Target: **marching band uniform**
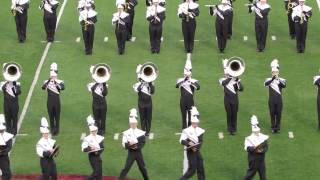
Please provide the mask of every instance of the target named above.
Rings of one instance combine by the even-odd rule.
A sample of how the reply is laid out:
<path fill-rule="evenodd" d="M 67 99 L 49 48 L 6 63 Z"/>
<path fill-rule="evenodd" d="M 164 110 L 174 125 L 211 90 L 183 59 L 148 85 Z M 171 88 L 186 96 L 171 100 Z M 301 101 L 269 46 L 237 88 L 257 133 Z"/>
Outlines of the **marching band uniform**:
<path fill-rule="evenodd" d="M 90 115 L 87 119 L 88 124 L 90 132 L 90 134 L 84 138 L 81 147 L 82 147 L 82 151 L 88 153 L 90 164 L 93 170 L 92 174 L 85 179 L 92 180 L 102 180 L 102 161 L 100 156 L 104 149 L 104 145 L 103 143 L 104 137 L 97 134 L 98 129 L 95 125 L 95 122 L 91 116 Z"/>
<path fill-rule="evenodd" d="M 198 80 L 191 78 L 192 71 L 191 73 L 192 68 L 191 64 L 191 60 L 187 59 L 184 71 L 184 78 L 180 78 L 178 79 L 176 84 L 176 88 L 179 88 L 181 93 L 180 100 L 180 106 L 182 118 L 182 129 L 183 129 L 187 128 L 190 124 L 191 117 L 191 113 L 190 111 L 192 106 L 194 106 L 194 98 L 193 100 L 194 91 L 200 89 L 200 85 Z"/>
<path fill-rule="evenodd" d="M 186 53 L 192 53 L 194 45 L 194 41 L 196 26 L 196 21 L 195 17 L 199 16 L 200 12 L 199 9 L 199 5 L 191 0 L 186 0 L 186 2 L 180 4 L 178 10 L 178 15 L 182 20 L 182 30 L 184 38 L 184 44 Z"/>
<path fill-rule="evenodd" d="M 127 130 L 123 132 L 122 145 L 124 148 L 128 150 L 128 154 L 125 166 L 121 173 L 119 177 L 119 180 L 124 180 L 126 176 L 134 162 L 135 161 L 136 161 L 140 171 L 143 176 L 144 180 L 148 180 L 149 179 L 147 171 L 145 167 L 145 164 L 142 153 L 142 149 L 145 143 L 145 131 L 143 131 L 137 128 L 137 114 L 136 109 L 131 109 L 129 118 L 130 128 Z"/>
<path fill-rule="evenodd" d="M 43 136 L 37 143 L 36 147 L 36 151 L 38 155 L 40 158 L 40 164 L 42 171 L 42 175 L 39 180 L 49 180 L 49 179 L 53 180 L 57 180 L 57 175 L 56 164 L 53 158 L 54 157 L 56 152 L 57 152 L 58 147 L 56 144 L 56 140 L 51 139 L 48 135 L 50 131 L 49 130 L 47 119 L 43 118 L 41 120 L 41 124 L 40 131 L 43 135 L 41 136 Z"/>
<path fill-rule="evenodd" d="M 42 0 L 41 5 L 38 7 L 42 10 L 44 10 L 44 15 L 43 20 L 47 36 L 47 41 L 49 42 L 53 42 L 55 33 L 57 18 L 56 11 L 59 5 L 59 2 L 55 0 Z"/>
<path fill-rule="evenodd" d="M 18 111 L 19 113 L 19 99 L 18 97 L 21 93 L 20 82 L 12 81 L 4 81 L 0 82 L 0 91 L 3 91 L 4 96 L 4 105 L 3 103 L 5 118 L 7 129 L 8 132 L 13 134 L 16 135 L 17 133 Z"/>
<path fill-rule="evenodd" d="M 80 0 L 79 3 L 78 9 L 79 11 L 79 21 L 82 27 L 82 32 L 84 41 L 85 49 L 85 54 L 87 55 L 91 55 L 92 53 L 94 38 L 95 28 L 95 24 L 97 21 L 97 12 L 93 9 L 96 7 L 92 5 L 93 3 L 93 1 L 89 1 L 84 3 Z"/>
<path fill-rule="evenodd" d="M 289 34 L 292 40 L 293 39 L 295 38 L 295 27 L 294 22 L 292 18 L 292 12 L 294 11 L 292 11 L 294 7 L 295 7 L 299 4 L 298 1 L 299 0 L 284 0 L 285 6 L 285 8 L 287 12 L 288 20 L 289 30 Z"/>
<path fill-rule="evenodd" d="M 12 146 L 12 140 L 14 136 L 14 135 L 5 131 L 6 127 L 4 124 L 5 124 L 5 118 L 3 114 L 0 114 L 0 169 L 2 173 L 1 179 L 4 180 L 10 180 L 11 178 L 10 160 L 8 155 L 11 150 Z"/>
<path fill-rule="evenodd" d="M 166 1 L 164 0 L 159 0 L 159 5 L 163 7 L 165 7 L 166 3 Z M 146 0 L 146 6 L 151 6 L 152 4 L 152 0 Z"/>
<path fill-rule="evenodd" d="M 293 20 L 295 24 L 296 40 L 296 44 L 297 52 L 300 53 L 304 53 L 305 47 L 306 46 L 305 43 L 307 35 L 308 25 L 309 18 L 312 16 L 312 8 L 306 5 L 304 5 L 305 0 L 299 0 L 299 5 L 293 8 L 292 17 Z"/>
<path fill-rule="evenodd" d="M 85 9 L 85 6 L 91 7 L 94 11 L 95 10 L 95 6 L 94 2 L 95 4 L 94 0 L 79 0 L 78 3 L 78 11 L 81 11 Z"/>
<path fill-rule="evenodd" d="M 266 0 L 262 0 L 251 6 L 249 6 L 249 10 L 250 14 L 253 10 L 255 13 L 255 30 L 256 34 L 257 48 L 259 52 L 263 52 L 263 51 L 265 48 L 267 36 L 268 28 L 268 16 L 270 9 L 271 11 L 271 7 L 269 4 L 268 5 Z"/>
<path fill-rule="evenodd" d="M 138 2 L 137 0 L 126 0 L 126 5 L 127 3 L 125 11 L 129 14 L 129 20 L 127 24 L 128 28 L 127 39 L 127 41 L 130 41 L 132 37 L 133 26 L 134 22 L 135 11 L 134 10 L 135 6 L 139 3 Z"/>
<path fill-rule="evenodd" d="M 268 145 L 267 141 L 269 137 L 269 136 L 260 133 L 260 129 L 258 125 L 258 121 L 254 115 L 251 119 L 252 129 L 252 134 L 249 136 L 245 138 L 244 146 L 244 150 L 248 152 L 248 164 L 249 168 L 245 177 L 244 180 L 252 180 L 256 173 L 257 172 L 259 173 L 260 179 L 261 180 L 266 180 L 265 156 L 265 152 L 266 153 L 268 149 Z M 254 121 L 257 124 L 253 124 Z"/>
<path fill-rule="evenodd" d="M 160 52 L 160 48 L 162 33 L 162 24 L 166 17 L 165 14 L 165 8 L 159 5 L 159 0 L 153 0 L 153 5 L 147 8 L 146 17 L 149 22 L 149 34 L 150 38 L 151 52 L 154 53 L 158 53 Z"/>
<path fill-rule="evenodd" d="M 125 49 L 125 45 L 127 37 L 128 29 L 128 24 L 130 19 L 129 14 L 123 11 L 124 8 L 123 5 L 119 4 L 117 6 L 119 11 L 113 14 L 112 23 L 115 27 L 115 33 L 117 40 L 118 47 L 118 51 L 119 55 L 122 55 L 124 53 Z"/>
<path fill-rule="evenodd" d="M 107 102 L 105 98 L 107 96 L 108 92 L 108 85 L 105 83 L 101 83 L 93 82 L 88 84 L 88 88 L 89 92 L 91 92 L 93 100 L 92 102 L 92 106 L 93 116 L 97 124 L 98 128 L 98 134 L 100 135 L 104 135 L 105 133 L 106 116 L 107 110 Z"/>
<path fill-rule="evenodd" d="M 317 106 L 318 120 L 318 128 L 320 131 L 320 76 L 318 75 L 316 76 L 313 77 L 314 82 L 313 80 L 314 86 L 315 84 L 318 88 L 317 102 Z"/>
<path fill-rule="evenodd" d="M 198 126 L 199 120 L 198 118 L 199 114 L 196 108 L 193 105 L 191 112 L 192 115 L 191 120 L 192 125 L 182 131 L 180 139 L 180 143 L 186 147 L 188 162 L 188 169 L 186 173 L 179 179 L 182 180 L 186 180 L 190 178 L 197 172 L 198 178 L 198 180 L 205 180 L 205 174 L 202 155 L 201 154 L 200 149 L 202 145 L 203 141 L 203 137 L 205 130 L 199 127 Z"/>
<path fill-rule="evenodd" d="M 279 72 L 279 65 L 277 60 L 274 60 L 272 64 L 271 63 L 272 71 L 272 78 L 267 78 L 264 83 L 265 87 L 269 87 L 269 102 L 268 100 L 270 114 L 271 120 L 271 129 L 273 133 L 277 133 L 280 129 L 280 128 L 282 109 L 283 104 L 282 103 L 282 89 L 286 87 L 286 80 L 282 78 L 279 78 L 278 75 L 274 74 Z"/>
<path fill-rule="evenodd" d="M 239 103 L 238 96 L 238 91 L 243 91 L 243 86 L 240 79 L 237 77 L 231 77 L 226 74 L 226 77 L 220 79 L 219 81 L 220 85 L 224 87 L 224 103 L 227 116 L 227 122 L 228 130 L 231 135 L 235 135 L 235 134 L 237 130 L 237 115 Z"/>
<path fill-rule="evenodd" d="M 155 88 L 153 82 L 144 82 L 142 79 L 141 81 L 135 84 L 134 83 L 133 89 L 134 87 L 134 91 L 138 93 L 138 104 L 142 130 L 146 132 L 146 136 L 148 136 L 150 133 L 152 117 L 152 100 L 151 96 L 154 94 L 155 90 Z"/>
<path fill-rule="evenodd" d="M 228 4 L 232 7 L 232 10 L 229 17 L 228 15 L 229 18 L 228 29 L 228 39 L 231 39 L 232 35 L 232 31 L 233 21 L 233 15 L 234 17 L 233 12 L 233 4 L 235 0 L 228 0 Z"/>
<path fill-rule="evenodd" d="M 50 73 L 50 79 L 44 81 L 42 88 L 43 90 L 47 90 L 48 94 L 47 101 L 47 108 L 50 121 L 50 123 L 51 131 L 53 135 L 57 135 L 59 134 L 61 105 L 60 100 L 60 92 L 65 89 L 64 81 L 57 79 L 57 72 L 58 72 L 56 63 L 52 63 Z"/>
<path fill-rule="evenodd" d="M 209 12 L 211 16 L 217 15 L 215 24 L 216 30 L 216 35 L 218 43 L 218 47 L 221 53 L 223 53 L 226 46 L 227 40 L 229 33 L 230 25 L 230 17 L 232 13 L 233 10 L 231 6 L 229 5 L 227 0 L 222 0 L 222 4 L 219 5 L 214 8 L 215 7 L 210 7 L 210 11 Z"/>
<path fill-rule="evenodd" d="M 22 43 L 26 40 L 26 32 L 28 15 L 29 1 L 29 0 L 12 0 L 11 11 L 15 17 L 16 27 L 19 42 Z"/>

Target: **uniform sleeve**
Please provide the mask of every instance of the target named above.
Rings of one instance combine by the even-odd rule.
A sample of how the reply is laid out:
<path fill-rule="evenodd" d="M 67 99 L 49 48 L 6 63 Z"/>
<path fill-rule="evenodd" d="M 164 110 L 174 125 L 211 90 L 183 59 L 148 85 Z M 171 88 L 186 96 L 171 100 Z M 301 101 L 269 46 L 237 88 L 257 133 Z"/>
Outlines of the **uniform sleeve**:
<path fill-rule="evenodd" d="M 275 78 L 276 77 L 271 77 L 273 78 L 267 78 L 264 83 L 264 86 L 270 86 L 270 85 Z"/>
<path fill-rule="evenodd" d="M 199 16 L 200 12 L 199 8 L 196 8 L 188 11 L 191 12 L 194 17 Z"/>
<path fill-rule="evenodd" d="M 279 82 L 279 87 L 281 88 L 285 88 L 286 86 L 286 80 L 284 79 L 280 79 Z"/>
<path fill-rule="evenodd" d="M 4 81 L 0 82 L 0 91 L 5 91 L 6 90 L 6 86 L 8 82 Z"/>
<path fill-rule="evenodd" d="M 248 152 L 253 152 L 254 150 L 254 146 L 252 146 L 252 144 L 248 141 L 250 140 L 245 139 L 244 146 L 244 150 Z"/>
<path fill-rule="evenodd" d="M 11 151 L 12 147 L 12 139 L 11 139 L 7 141 L 6 144 L 6 148 L 4 152 L 4 154 L 7 154 Z"/>
<path fill-rule="evenodd" d="M 103 83 L 102 89 L 103 87 L 102 91 L 102 95 L 105 97 L 108 93 L 107 83 L 106 85 L 106 83 Z"/>
<path fill-rule="evenodd" d="M 16 85 L 14 85 L 13 90 L 15 96 L 20 95 L 21 94 L 21 90 L 20 83 L 16 82 Z"/>
<path fill-rule="evenodd" d="M 39 157 L 43 157 L 43 148 L 42 150 L 41 145 L 37 144 L 36 147 L 36 151 Z"/>
<path fill-rule="evenodd" d="M 200 85 L 199 81 L 195 81 L 190 84 L 197 90 L 200 90 Z"/>
<path fill-rule="evenodd" d="M 123 148 L 128 149 L 128 141 L 125 135 L 123 133 L 122 140 L 122 144 Z"/>
<path fill-rule="evenodd" d="M 183 145 L 188 146 L 188 143 L 187 138 L 188 140 L 187 134 L 183 131 L 185 130 L 183 130 L 180 137 L 180 143 Z"/>
<path fill-rule="evenodd" d="M 65 86 L 63 81 L 59 82 L 61 83 L 57 83 L 57 85 L 56 85 L 58 90 L 60 91 L 65 89 Z"/>
<path fill-rule="evenodd" d="M 151 83 L 150 81 L 149 85 L 150 89 L 150 93 L 153 94 L 155 93 L 155 87 L 152 81 Z"/>
<path fill-rule="evenodd" d="M 244 89 L 244 88 L 240 80 L 238 80 L 236 84 L 237 86 L 237 90 L 239 91 L 243 91 Z"/>
<path fill-rule="evenodd" d="M 145 143 L 145 136 L 144 135 L 137 138 L 138 142 L 138 145 L 137 143 L 138 146 L 137 147 L 139 148 L 137 149 L 142 149 L 144 147 Z"/>
<path fill-rule="evenodd" d="M 203 141 L 203 134 L 199 136 L 198 138 L 199 142 L 198 140 L 199 145 L 198 143 L 197 147 L 199 149 L 200 149 L 202 145 Z"/>
<path fill-rule="evenodd" d="M 221 78 L 219 81 L 220 85 L 224 86 L 228 85 L 228 84 L 231 80 L 233 78 Z"/>
<path fill-rule="evenodd" d="M 48 80 L 44 81 L 44 82 L 42 86 L 42 90 L 45 90 L 47 88 L 48 84 L 50 81 L 51 80 Z"/>
<path fill-rule="evenodd" d="M 90 149 L 88 142 L 84 140 L 82 143 L 81 147 L 83 152 L 87 152 L 91 150 Z"/>

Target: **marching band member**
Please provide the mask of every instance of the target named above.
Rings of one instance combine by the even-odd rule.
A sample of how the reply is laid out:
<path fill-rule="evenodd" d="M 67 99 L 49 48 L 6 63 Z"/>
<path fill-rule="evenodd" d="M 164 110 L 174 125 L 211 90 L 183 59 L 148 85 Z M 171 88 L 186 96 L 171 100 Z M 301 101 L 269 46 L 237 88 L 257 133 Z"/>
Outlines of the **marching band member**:
<path fill-rule="evenodd" d="M 135 13 L 134 9 L 138 2 L 137 0 L 116 0 L 116 5 L 117 7 L 120 3 L 124 8 L 124 11 L 129 14 L 128 19 L 128 21 L 126 25 L 127 27 L 127 34 L 126 41 L 131 41 L 132 39 L 132 32 L 134 20 Z"/>
<path fill-rule="evenodd" d="M 26 32 L 28 15 L 29 1 L 30 0 L 10 0 L 12 1 L 11 10 L 12 13 L 15 18 L 17 34 L 18 34 L 18 39 L 20 43 L 23 43 L 26 39 Z"/>
<path fill-rule="evenodd" d="M 18 114 L 19 110 L 19 100 L 18 96 L 22 93 L 21 92 L 20 82 L 17 82 L 15 79 L 11 79 L 11 77 L 5 77 L 6 81 L 4 81 L 0 82 L 0 91 L 2 91 L 4 95 L 3 94 L 4 100 L 3 105 L 5 117 L 6 124 L 7 128 L 7 132 L 16 135 L 17 133 Z M 4 62 L 3 67 L 7 66 Z"/>
<path fill-rule="evenodd" d="M 186 173 L 179 179 L 182 180 L 186 180 L 190 178 L 197 172 L 198 178 L 198 180 L 205 180 L 205 174 L 202 155 L 201 154 L 200 149 L 202 145 L 203 141 L 203 137 L 205 130 L 199 127 L 199 113 L 196 107 L 194 105 L 191 110 L 191 126 L 190 126 L 182 131 L 180 139 L 180 143 L 186 147 L 188 162 L 188 169 Z"/>
<path fill-rule="evenodd" d="M 107 104 L 106 97 L 108 93 L 108 86 L 105 81 L 105 83 L 92 82 L 87 85 L 89 93 L 90 91 L 92 95 L 92 107 L 93 117 L 98 127 L 98 134 L 100 135 L 104 135 L 105 133 L 106 116 L 107 112 Z M 92 75 L 93 71 L 94 66 L 91 66 L 90 71 Z"/>
<path fill-rule="evenodd" d="M 223 53 L 227 43 L 227 40 L 229 33 L 230 26 L 228 25 L 232 22 L 230 22 L 230 17 L 232 13 L 233 9 L 232 8 L 229 4 L 228 0 L 222 0 L 220 5 L 213 7 L 211 5 L 209 13 L 212 16 L 216 15 L 216 20 L 215 24 L 216 30 L 216 35 L 218 43 L 218 46 L 220 53 Z"/>
<path fill-rule="evenodd" d="M 147 171 L 145 167 L 145 164 L 142 153 L 142 149 L 145 143 L 145 132 L 137 128 L 137 112 L 134 108 L 130 110 L 129 122 L 130 126 L 130 128 L 129 129 L 123 132 L 122 145 L 124 148 L 128 150 L 128 154 L 125 166 L 121 173 L 119 177 L 119 180 L 124 180 L 131 167 L 134 162 L 135 161 L 136 161 L 140 171 L 143 176 L 144 180 L 148 180 L 149 179 Z"/>
<path fill-rule="evenodd" d="M 125 49 L 125 45 L 127 37 L 128 29 L 129 17 L 130 19 L 129 14 L 124 11 L 124 7 L 122 4 L 118 4 L 117 6 L 118 10 L 119 11 L 113 14 L 112 23 L 115 27 L 115 34 L 117 39 L 118 49 L 118 54 L 120 55 L 124 54 Z"/>
<path fill-rule="evenodd" d="M 12 140 L 14 136 L 13 134 L 6 132 L 5 119 L 4 115 L 2 114 L 0 114 L 0 155 L 0 169 L 2 173 L 1 179 L 4 180 L 10 180 L 11 178 L 10 160 L 8 155 L 11 150 L 12 146 Z"/>
<path fill-rule="evenodd" d="M 165 7 L 166 3 L 166 1 L 164 0 L 157 0 L 159 1 L 158 5 L 164 7 Z M 152 6 L 152 0 L 146 0 L 146 4 L 147 8 L 148 6 Z"/>
<path fill-rule="evenodd" d="M 151 128 L 152 114 L 152 100 L 151 96 L 153 95 L 155 91 L 155 87 L 153 82 L 146 82 L 140 78 L 139 77 L 139 82 L 135 83 L 133 86 L 134 91 L 138 93 L 138 104 L 142 130 L 146 132 L 145 136 L 149 136 Z M 139 72 L 141 68 L 141 65 L 137 67 L 137 72 Z"/>
<path fill-rule="evenodd" d="M 182 129 L 184 129 L 190 126 L 191 115 L 190 112 L 192 106 L 194 106 L 194 98 L 193 100 L 194 91 L 200 89 L 200 85 L 198 80 L 192 78 L 192 70 L 191 59 L 189 56 L 186 61 L 185 67 L 184 70 L 184 78 L 180 78 L 178 79 L 176 84 L 176 88 L 179 88 L 181 93 L 180 100 L 180 106 L 182 118 Z"/>
<path fill-rule="evenodd" d="M 244 146 L 244 150 L 248 152 L 248 164 L 249 168 L 245 177 L 244 180 L 252 180 L 257 172 L 259 173 L 260 179 L 261 180 L 266 180 L 265 156 L 265 152 L 266 153 L 268 149 L 268 145 L 267 141 L 269 137 L 269 136 L 262 134 L 259 127 L 257 118 L 254 114 L 251 118 L 252 134 L 249 136 L 245 138 Z"/>
<path fill-rule="evenodd" d="M 237 130 L 237 115 L 239 103 L 238 94 L 239 91 L 243 91 L 243 86 L 240 79 L 238 77 L 234 77 L 230 76 L 225 70 L 225 77 L 220 79 L 219 82 L 220 85 L 223 86 L 224 90 L 224 103 L 227 116 L 227 121 L 228 131 L 231 135 L 235 135 L 235 134 Z M 224 59 L 224 67 L 226 70 L 226 64 Z"/>
<path fill-rule="evenodd" d="M 299 0 L 299 5 L 293 8 L 292 17 L 293 20 L 295 24 L 296 42 L 297 53 L 304 53 L 305 49 L 305 43 L 307 35 L 308 25 L 309 18 L 312 16 L 312 8 L 304 4 L 305 2 L 305 0 Z"/>
<path fill-rule="evenodd" d="M 89 135 L 84 138 L 81 147 L 82 147 L 82 151 L 88 153 L 88 155 L 91 167 L 92 167 L 93 171 L 91 175 L 87 177 L 88 180 L 92 180 L 94 179 L 98 180 L 102 180 L 102 161 L 100 156 L 104 149 L 104 145 L 103 143 L 104 137 L 97 134 L 98 130 L 98 128 L 95 124 L 95 120 L 93 119 L 91 115 L 87 117 L 87 122 L 89 127 L 90 133 Z"/>
<path fill-rule="evenodd" d="M 42 171 L 42 176 L 39 178 L 42 180 L 49 180 L 49 179 L 53 180 L 57 180 L 57 173 L 56 164 L 53 158 L 54 157 L 56 157 L 58 152 L 59 148 L 56 143 L 56 140 L 51 139 L 49 136 L 49 126 L 46 118 L 42 117 L 41 122 L 40 131 L 42 135 L 42 137 L 37 143 L 36 147 L 36 151 L 38 155 L 40 158 L 40 164 Z"/>
<path fill-rule="evenodd" d="M 154 53 L 158 53 L 160 52 L 160 48 L 162 33 L 162 24 L 166 17 L 165 14 L 165 8 L 159 5 L 159 0 L 153 0 L 153 5 L 148 7 L 147 9 L 146 16 L 147 20 L 150 22 L 149 27 L 149 34 L 150 38 L 151 52 Z"/>
<path fill-rule="evenodd" d="M 268 3 L 267 5 L 267 0 L 260 0 L 260 1 L 254 4 L 248 6 L 249 8 L 249 13 L 253 12 L 254 10 L 255 14 L 255 28 L 257 45 L 257 49 L 259 52 L 263 52 L 265 48 L 267 36 L 268 28 L 268 16 L 270 9 L 271 11 L 271 7 Z"/>
<path fill-rule="evenodd" d="M 294 7 L 295 7 L 299 4 L 298 1 L 299 0 L 284 0 L 285 6 L 286 12 L 287 10 L 288 22 L 289 30 L 289 34 L 292 40 L 293 39 L 295 38 L 295 27 L 294 22 L 292 18 L 292 12 L 294 11 L 292 11 Z"/>
<path fill-rule="evenodd" d="M 232 35 L 232 31 L 233 21 L 233 3 L 237 0 L 228 0 L 228 4 L 232 7 L 232 10 L 229 17 L 228 15 L 229 18 L 228 29 L 228 39 L 231 39 Z"/>
<path fill-rule="evenodd" d="M 61 109 L 60 96 L 61 91 L 65 89 L 65 86 L 63 81 L 59 79 L 58 78 L 58 70 L 57 65 L 56 63 L 52 63 L 50 69 L 50 78 L 47 80 L 45 80 L 42 86 L 42 90 L 46 90 L 48 93 L 47 104 L 47 108 L 50 121 L 50 126 L 52 134 L 53 135 L 55 136 L 59 134 L 60 114 Z"/>
<path fill-rule="evenodd" d="M 84 2 L 84 3 L 80 0 L 79 3 L 78 7 L 79 13 L 79 21 L 81 25 L 85 48 L 85 54 L 87 55 L 91 55 L 92 53 L 94 38 L 95 28 L 95 24 L 97 21 L 97 12 L 94 10 L 95 6 L 93 5 L 93 1 Z"/>
<path fill-rule="evenodd" d="M 79 0 L 78 3 L 78 11 L 80 11 L 84 10 L 85 6 L 90 6 L 94 11 L 95 9 L 95 4 L 94 0 Z"/>
<path fill-rule="evenodd" d="M 182 30 L 184 38 L 184 44 L 186 53 L 192 53 L 194 45 L 195 32 L 196 28 L 196 19 L 195 19 L 200 13 L 199 9 L 199 5 L 192 0 L 185 0 L 185 2 L 181 3 L 179 6 L 178 11 L 178 15 L 182 20 Z"/>
<path fill-rule="evenodd" d="M 283 104 L 282 103 L 282 89 L 286 87 L 286 80 L 282 78 L 279 77 L 279 68 L 278 59 L 277 61 L 276 59 L 271 62 L 272 78 L 267 78 L 264 84 L 267 87 L 269 87 L 269 103 L 268 101 L 271 120 L 271 127 L 272 133 L 276 133 L 281 130 L 280 129 L 280 128 L 282 109 Z"/>
<path fill-rule="evenodd" d="M 318 120 L 318 128 L 320 131 L 320 76 L 318 75 L 313 77 L 313 81 L 314 85 L 316 85 L 318 88 L 317 102 L 317 106 Z"/>
<path fill-rule="evenodd" d="M 49 42 L 53 42 L 55 33 L 57 18 L 56 11 L 59 5 L 59 2 L 55 0 L 42 0 L 40 5 L 39 8 L 39 9 L 44 11 L 44 15 L 43 20 L 47 36 L 47 41 Z"/>

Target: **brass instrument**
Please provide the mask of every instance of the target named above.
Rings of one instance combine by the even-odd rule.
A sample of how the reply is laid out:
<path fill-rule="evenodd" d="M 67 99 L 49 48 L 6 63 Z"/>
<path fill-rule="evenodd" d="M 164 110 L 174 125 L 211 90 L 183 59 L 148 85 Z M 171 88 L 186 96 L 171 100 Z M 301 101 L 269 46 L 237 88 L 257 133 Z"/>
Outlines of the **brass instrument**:
<path fill-rule="evenodd" d="M 159 72 L 158 68 L 157 67 L 154 63 L 150 62 L 147 62 L 142 65 L 138 65 L 137 68 L 136 72 L 139 78 L 140 77 L 143 81 L 147 82 L 151 82 L 155 81 L 158 76 Z"/>
<path fill-rule="evenodd" d="M 229 59 L 227 59 L 225 66 L 225 72 L 229 75 L 233 77 L 237 77 L 243 74 L 245 70 L 245 64 L 243 59 L 239 57 L 232 57 Z"/>
<path fill-rule="evenodd" d="M 110 79 L 111 75 L 111 67 L 110 69 L 109 65 L 103 63 L 99 63 L 99 64 L 94 65 L 96 66 L 91 66 L 90 68 L 90 72 L 92 76 L 92 79 L 98 83 L 104 83 L 108 81 Z"/>
<path fill-rule="evenodd" d="M 3 66 L 3 76 L 6 81 L 10 81 L 11 82 L 16 81 L 20 78 L 22 73 L 22 69 L 20 65 L 14 62 L 10 62 L 8 63 L 4 63 Z"/>
<path fill-rule="evenodd" d="M 287 9 L 287 14 L 289 14 L 291 12 L 294 5 L 292 1 L 291 3 L 292 0 L 288 0 Z"/>
<path fill-rule="evenodd" d="M 188 2 L 187 10 L 188 14 L 186 15 L 187 17 L 186 18 L 186 22 L 189 22 L 190 18 L 189 13 L 189 4 L 191 3 Z"/>
<path fill-rule="evenodd" d="M 53 158 L 57 157 L 59 153 L 60 147 L 59 145 L 54 145 L 53 151 L 51 153 L 49 157 L 52 158 Z"/>
<path fill-rule="evenodd" d="M 15 8 L 10 10 L 12 11 L 11 12 L 13 16 L 16 16 L 16 12 Z"/>
<path fill-rule="evenodd" d="M 301 9 L 300 22 L 299 21 L 300 25 L 304 23 L 305 15 L 305 13 L 303 11 L 303 6 L 301 6 Z"/>

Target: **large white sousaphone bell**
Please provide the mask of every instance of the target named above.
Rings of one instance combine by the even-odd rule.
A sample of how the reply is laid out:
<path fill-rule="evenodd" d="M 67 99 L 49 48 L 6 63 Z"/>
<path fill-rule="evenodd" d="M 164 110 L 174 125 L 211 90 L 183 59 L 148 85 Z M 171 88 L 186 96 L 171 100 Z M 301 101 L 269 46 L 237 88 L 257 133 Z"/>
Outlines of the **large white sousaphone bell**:
<path fill-rule="evenodd" d="M 151 82 L 155 81 L 158 76 L 159 72 L 159 71 L 157 67 L 154 63 L 150 62 L 147 62 L 142 65 L 139 64 L 137 67 L 136 72 L 139 79 L 140 77 L 143 81 L 147 82 Z"/>
<path fill-rule="evenodd" d="M 21 77 L 22 73 L 22 69 L 20 65 L 14 62 L 10 62 L 8 63 L 4 63 L 3 66 L 3 76 L 5 80 L 10 82 L 15 81 L 16 81 Z"/>
<path fill-rule="evenodd" d="M 111 75 L 111 69 L 109 65 L 103 63 L 99 63 L 99 64 L 94 65 L 96 66 L 91 66 L 90 68 L 90 72 L 92 76 L 92 78 L 95 82 L 100 83 L 104 83 L 108 81 L 110 79 Z"/>
<path fill-rule="evenodd" d="M 239 57 L 232 57 L 229 59 L 227 59 L 223 61 L 224 69 L 225 67 L 225 73 L 233 77 L 238 77 L 244 73 L 245 69 L 245 64 L 243 59 Z"/>

